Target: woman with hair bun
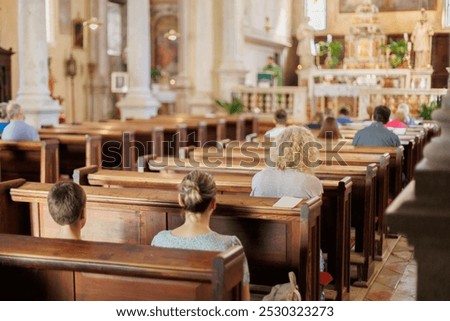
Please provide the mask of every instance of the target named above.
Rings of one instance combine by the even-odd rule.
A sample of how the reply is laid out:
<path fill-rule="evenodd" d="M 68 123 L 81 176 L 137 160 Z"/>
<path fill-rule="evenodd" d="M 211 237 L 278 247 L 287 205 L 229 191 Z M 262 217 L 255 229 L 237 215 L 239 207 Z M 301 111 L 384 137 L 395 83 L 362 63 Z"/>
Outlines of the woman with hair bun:
<path fill-rule="evenodd" d="M 178 202 L 184 208 L 185 220 L 184 224 L 173 230 L 160 232 L 152 239 L 151 246 L 198 250 L 213 251 L 223 251 L 230 247 L 237 245 L 242 245 L 240 241 L 236 236 L 220 234 L 210 229 L 210 218 L 216 207 L 216 185 L 212 176 L 208 173 L 198 170 L 194 170 L 185 176 L 179 186 Z M 249 272 L 246 258 L 244 264 L 243 292 L 242 295 L 243 300 L 250 300 L 249 281 Z"/>

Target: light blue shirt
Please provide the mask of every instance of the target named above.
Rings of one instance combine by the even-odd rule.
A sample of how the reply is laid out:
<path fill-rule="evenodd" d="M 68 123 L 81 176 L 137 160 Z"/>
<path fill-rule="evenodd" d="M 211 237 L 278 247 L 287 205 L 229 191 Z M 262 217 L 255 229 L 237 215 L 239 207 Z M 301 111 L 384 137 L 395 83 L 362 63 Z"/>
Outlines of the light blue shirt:
<path fill-rule="evenodd" d="M 40 139 L 38 132 L 34 127 L 26 123 L 22 120 L 11 120 L 10 122 L 4 129 L 1 136 L 2 140 L 15 141 L 39 141 Z"/>
<path fill-rule="evenodd" d="M 223 251 L 235 245 L 242 245 L 240 241 L 236 236 L 230 235 L 223 235 L 213 231 L 208 233 L 190 237 L 182 237 L 174 236 L 169 230 L 165 230 L 158 233 L 153 239 L 151 243 L 152 246 L 170 248 L 212 251 Z M 243 270 L 244 268 L 243 284 L 249 284 L 250 278 L 248 264 L 245 257 Z"/>

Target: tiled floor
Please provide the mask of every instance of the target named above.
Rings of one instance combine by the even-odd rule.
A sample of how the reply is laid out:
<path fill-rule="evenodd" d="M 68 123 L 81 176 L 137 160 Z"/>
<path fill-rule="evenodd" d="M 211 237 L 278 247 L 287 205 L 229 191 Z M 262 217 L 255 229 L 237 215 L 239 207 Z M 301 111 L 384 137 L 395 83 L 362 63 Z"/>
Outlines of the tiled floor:
<path fill-rule="evenodd" d="M 355 301 L 367 300 L 374 301 L 414 301 L 416 297 L 417 266 L 413 256 L 413 248 L 408 245 L 407 240 L 403 237 L 387 239 L 388 251 L 382 261 L 377 261 L 375 268 L 375 276 L 367 288 L 350 287 L 350 300 Z"/>

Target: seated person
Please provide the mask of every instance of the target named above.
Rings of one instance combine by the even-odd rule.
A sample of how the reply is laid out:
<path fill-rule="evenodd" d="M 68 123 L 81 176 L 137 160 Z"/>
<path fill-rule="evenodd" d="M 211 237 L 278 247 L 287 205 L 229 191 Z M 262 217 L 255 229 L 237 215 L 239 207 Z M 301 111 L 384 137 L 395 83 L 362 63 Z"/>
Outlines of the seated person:
<path fill-rule="evenodd" d="M 6 108 L 8 104 L 6 102 L 2 102 L 1 104 L 0 102 L 0 135 L 3 131 L 3 130 L 9 122 L 7 118 Z"/>
<path fill-rule="evenodd" d="M 405 122 L 408 126 L 411 125 L 415 125 L 416 123 L 415 119 L 410 115 L 410 109 L 409 105 L 405 103 L 398 104 L 397 111 L 401 110 L 404 111 L 406 119 Z"/>
<path fill-rule="evenodd" d="M 374 122 L 368 126 L 364 128 L 359 130 L 355 135 L 352 142 L 353 146 L 392 146 L 396 147 L 401 145 L 399 137 L 394 133 L 385 127 L 385 125 L 389 120 L 391 112 L 389 108 L 383 105 L 375 107 L 373 115 Z"/>
<path fill-rule="evenodd" d="M 313 117 L 310 123 L 306 125 L 308 128 L 313 129 L 320 129 L 324 119 L 324 114 L 321 112 L 316 112 Z"/>
<path fill-rule="evenodd" d="M 271 160 L 277 165 L 274 167 L 268 167 L 257 173 L 253 176 L 251 196 L 257 196 L 276 197 L 289 196 L 301 198 L 310 198 L 316 196 L 320 196 L 323 192 L 323 188 L 319 179 L 313 175 L 313 167 L 318 165 L 310 162 L 318 159 L 318 149 L 310 144 L 316 142 L 313 134 L 306 128 L 299 126 L 288 126 L 277 138 L 275 142 L 276 146 L 271 152 Z"/>
<path fill-rule="evenodd" d="M 288 115 L 287 117 L 287 112 L 283 109 L 279 109 L 275 112 L 274 117 L 275 127 L 270 130 L 267 131 L 264 135 L 265 138 L 274 139 L 280 132 L 286 128 L 287 121 Z"/>
<path fill-rule="evenodd" d="M 387 123 L 386 122 L 386 127 L 397 128 L 408 128 L 408 126 L 406 123 L 407 119 L 405 111 L 402 109 L 398 109 L 395 114 L 395 118 Z"/>
<path fill-rule="evenodd" d="M 216 207 L 216 187 L 214 179 L 210 174 L 198 170 L 194 170 L 184 177 L 179 187 L 178 201 L 184 210 L 185 220 L 183 225 L 170 231 L 161 231 L 152 240 L 151 245 L 159 247 L 187 249 L 213 251 L 223 251 L 232 246 L 238 245 L 242 245 L 240 241 L 236 236 L 228 235 L 222 235 L 210 229 L 210 219 Z M 242 296 L 244 300 L 250 300 L 249 281 L 249 273 L 247 261 L 245 259 L 244 268 L 243 291 Z"/>
<path fill-rule="evenodd" d="M 343 107 L 339 110 L 339 114 L 337 118 L 337 122 L 342 125 L 343 125 L 354 122 L 349 118 L 349 116 L 350 113 L 347 107 Z"/>
<path fill-rule="evenodd" d="M 288 126 L 283 132 L 279 134 L 275 141 L 276 147 L 272 151 L 271 156 L 271 160 L 275 162 L 276 167 L 268 167 L 255 174 L 252 179 L 252 189 L 250 196 L 277 197 L 289 196 L 300 198 L 310 198 L 323 195 L 323 186 L 321 182 L 313 173 L 313 168 L 319 164 L 311 163 L 311 161 L 317 160 L 319 151 L 314 145 L 315 139 L 312 133 L 307 128 L 299 126 Z M 320 271 L 324 273 L 325 265 L 322 250 L 320 250 Z M 322 292 L 321 299 L 325 300 L 324 293 Z"/>
<path fill-rule="evenodd" d="M 84 226 L 86 222 L 85 206 L 86 202 L 86 194 L 81 186 L 71 181 L 60 182 L 55 183 L 50 190 L 47 197 L 49 211 L 54 221 L 63 227 L 61 233 L 61 238 L 70 239 L 81 239 L 81 230 Z"/>
<path fill-rule="evenodd" d="M 15 103 L 9 103 L 7 107 L 7 116 L 10 122 L 4 129 L 2 135 L 2 140 L 15 141 L 39 141 L 40 139 L 38 132 L 34 127 L 26 123 L 25 122 L 25 115 L 22 108 L 19 104 Z"/>
<path fill-rule="evenodd" d="M 337 120 L 333 117 L 326 117 L 319 132 L 317 136 L 317 138 L 324 139 L 340 139 L 344 138 L 344 137 L 340 132 Z"/>

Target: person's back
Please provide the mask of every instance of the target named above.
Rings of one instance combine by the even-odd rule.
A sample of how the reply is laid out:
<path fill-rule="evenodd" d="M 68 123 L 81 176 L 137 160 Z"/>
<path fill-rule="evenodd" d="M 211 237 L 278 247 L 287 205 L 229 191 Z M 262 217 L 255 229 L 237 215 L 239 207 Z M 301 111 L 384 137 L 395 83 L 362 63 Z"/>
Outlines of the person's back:
<path fill-rule="evenodd" d="M 0 133 L 1 135 L 4 129 L 9 123 L 7 116 L 7 109 L 8 103 L 4 102 L 0 103 Z"/>
<path fill-rule="evenodd" d="M 406 114 L 404 110 L 400 110 L 399 108 L 395 114 L 395 118 L 387 123 L 386 122 L 386 127 L 397 128 L 408 128 L 408 126 L 406 123 Z"/>
<path fill-rule="evenodd" d="M 265 138 L 268 138 L 272 140 L 276 138 L 286 127 L 287 121 L 287 112 L 283 109 L 279 109 L 275 112 L 274 117 L 275 127 L 269 130 L 264 134 Z"/>
<path fill-rule="evenodd" d="M 377 106 L 374 111 L 373 118 L 374 116 L 374 122 L 368 126 L 364 128 L 359 130 L 355 135 L 352 144 L 355 146 L 392 146 L 396 147 L 401 145 L 399 137 L 394 133 L 385 127 L 385 124 L 389 121 L 390 112 L 389 108 L 385 106 Z"/>
<path fill-rule="evenodd" d="M 255 174 L 252 180 L 252 187 L 251 196 L 257 196 L 276 197 L 289 196 L 303 198 L 310 198 L 316 196 L 320 196 L 323 192 L 323 188 L 319 179 L 313 175 L 313 168 L 314 164 L 309 163 L 308 159 L 317 159 L 317 149 L 310 144 L 316 142 L 313 135 L 308 129 L 298 126 L 289 126 L 276 138 L 276 148 L 272 150 L 271 160 L 276 163 L 276 167 L 268 167 Z M 277 150 L 282 147 L 282 150 Z"/>
<path fill-rule="evenodd" d="M 317 138 L 324 139 L 333 139 L 337 140 L 338 139 L 344 138 L 339 129 L 337 121 L 334 117 L 326 117 L 324 121 L 318 134 L 317 133 Z"/>
<path fill-rule="evenodd" d="M 215 251 L 223 251 L 232 246 L 237 245 L 242 245 L 239 239 L 233 235 L 222 235 L 210 229 L 210 219 L 212 214 L 216 207 L 216 186 L 214 180 L 210 174 L 195 170 L 184 177 L 179 187 L 179 195 L 178 199 L 180 204 L 184 210 L 185 220 L 184 224 L 173 230 L 160 232 L 152 239 L 151 246 L 198 250 Z M 243 296 L 245 300 L 250 300 L 249 286 L 250 278 L 246 258 L 244 263 Z"/>
<path fill-rule="evenodd" d="M 336 120 L 339 124 L 343 125 L 351 123 L 353 123 L 353 121 L 349 118 L 349 114 L 350 114 L 347 108 L 345 107 L 344 107 L 340 109 L 339 114 Z"/>
<path fill-rule="evenodd" d="M 26 123 L 25 122 L 25 116 L 21 106 L 15 103 L 10 103 L 7 107 L 7 116 L 10 121 L 8 125 L 4 129 L 2 133 L 2 140 L 13 141 L 39 141 L 40 139 L 38 132 L 34 127 Z"/>

